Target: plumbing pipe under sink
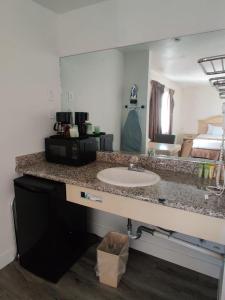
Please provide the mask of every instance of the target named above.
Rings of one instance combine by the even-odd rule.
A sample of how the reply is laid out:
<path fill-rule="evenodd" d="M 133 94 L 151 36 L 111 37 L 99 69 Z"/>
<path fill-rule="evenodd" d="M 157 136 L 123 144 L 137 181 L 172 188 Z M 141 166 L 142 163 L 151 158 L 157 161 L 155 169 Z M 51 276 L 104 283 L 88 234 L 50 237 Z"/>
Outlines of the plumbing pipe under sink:
<path fill-rule="evenodd" d="M 128 235 L 130 239 L 135 240 L 139 239 L 142 235 L 143 231 L 152 235 L 153 236 L 171 241 L 175 243 L 186 247 L 193 250 L 197 250 L 197 251 L 215 258 L 220 260 L 222 261 L 224 255 L 218 253 L 218 252 L 210 250 L 207 249 L 182 240 L 175 237 L 173 237 L 173 231 L 169 231 L 158 227 L 152 226 L 152 228 L 144 226 L 139 226 L 137 229 L 136 234 L 132 234 L 132 223 L 131 219 L 128 219 L 127 229 Z"/>

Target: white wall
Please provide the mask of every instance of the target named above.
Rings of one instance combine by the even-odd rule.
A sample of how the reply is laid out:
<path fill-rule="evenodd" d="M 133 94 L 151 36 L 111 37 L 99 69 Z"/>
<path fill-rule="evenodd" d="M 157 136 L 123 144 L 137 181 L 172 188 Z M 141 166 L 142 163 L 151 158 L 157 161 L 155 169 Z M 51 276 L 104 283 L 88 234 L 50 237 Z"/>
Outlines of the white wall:
<path fill-rule="evenodd" d="M 198 133 L 198 120 L 204 119 L 213 116 L 218 115 L 222 115 L 222 106 L 223 100 L 220 99 L 216 90 L 209 85 L 203 85 L 199 86 L 189 86 L 183 87 L 182 98 L 183 96 L 182 112 L 181 110 L 182 120 L 180 130 L 183 133 Z"/>
<path fill-rule="evenodd" d="M 124 126 L 126 120 L 128 115 L 128 111 L 123 107 L 129 103 L 130 95 L 131 88 L 133 84 L 137 84 L 138 88 L 138 106 L 144 105 L 145 107 L 144 109 L 138 110 L 140 125 L 142 132 L 142 145 L 141 152 L 145 154 L 146 146 L 146 121 L 147 105 L 148 79 L 149 57 L 149 50 L 140 50 L 138 51 L 130 51 L 124 53 L 124 66 L 123 89 L 123 101 L 122 122 L 122 126 Z"/>
<path fill-rule="evenodd" d="M 183 122 L 183 117 L 181 112 L 183 112 L 183 100 L 184 102 L 183 94 L 183 90 L 181 86 L 175 82 L 172 81 L 165 77 L 162 73 L 152 70 L 151 71 L 151 66 L 150 69 L 150 80 L 155 80 L 166 86 L 167 88 L 172 89 L 175 91 L 174 98 L 174 105 L 173 124 L 173 132 L 176 136 L 176 142 L 181 142 L 179 138 L 180 136 L 181 131 Z"/>
<path fill-rule="evenodd" d="M 121 122 L 122 98 L 123 63 L 123 56 L 121 52 L 115 49 L 116 50 L 110 50 L 62 58 L 60 63 L 61 77 L 61 83 L 63 94 L 62 108 L 64 111 L 69 109 L 72 111 L 82 111 L 89 112 L 89 120 L 92 124 L 100 126 L 101 131 L 114 134 L 114 150 L 120 150 L 120 144 Z M 66 95 L 68 91 L 72 92 L 73 98 L 68 104 L 67 97 Z"/>
<path fill-rule="evenodd" d="M 5 1 L 1 1 L 0 8 L 0 99 L 1 108 L 0 110 L 1 130 L 0 181 L 0 269 L 14 258 L 15 250 L 11 211 L 10 204 L 14 197 L 13 186 L 13 179 L 16 175 L 14 170 L 15 168 L 15 157 L 18 155 L 36 152 L 43 150 L 43 138 L 49 134 L 51 130 L 52 122 L 50 119 L 50 112 L 58 110 L 60 105 L 59 88 L 59 76 L 57 52 L 56 20 L 55 15 L 29 0 L 9 0 Z"/>
<path fill-rule="evenodd" d="M 59 36 L 60 56 L 62 56 L 91 51 L 118 47 L 131 44 L 140 43 L 183 35 L 209 31 L 225 28 L 225 20 L 224 18 L 225 4 L 224 0 L 191 0 L 187 1 L 183 0 L 172 0 L 168 1 L 162 0 L 110 0 L 64 14 L 59 17 Z"/>

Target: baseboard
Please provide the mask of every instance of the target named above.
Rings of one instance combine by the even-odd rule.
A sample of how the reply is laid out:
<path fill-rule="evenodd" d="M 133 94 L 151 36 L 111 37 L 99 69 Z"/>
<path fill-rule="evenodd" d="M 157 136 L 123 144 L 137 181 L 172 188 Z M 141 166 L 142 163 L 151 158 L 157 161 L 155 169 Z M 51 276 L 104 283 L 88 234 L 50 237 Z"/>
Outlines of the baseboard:
<path fill-rule="evenodd" d="M 15 256 L 15 249 L 13 248 L 10 249 L 1 254 L 0 255 L 0 269 L 4 268 L 7 265 L 14 260 Z"/>
<path fill-rule="evenodd" d="M 177 245 L 171 241 L 164 240 L 144 233 L 142 237 L 139 240 L 131 241 L 130 247 L 143 252 L 159 258 L 176 264 L 181 266 L 198 272 L 218 279 L 220 275 L 220 271 L 222 266 L 222 262 L 215 258 L 198 252 L 198 251 L 187 248 L 181 245 Z M 94 222 L 89 224 L 89 231 L 103 237 L 107 232 L 115 230 L 112 226 L 105 225 Z M 118 231 L 125 233 L 126 228 L 122 228 Z M 115 229 L 118 230 L 118 227 Z"/>

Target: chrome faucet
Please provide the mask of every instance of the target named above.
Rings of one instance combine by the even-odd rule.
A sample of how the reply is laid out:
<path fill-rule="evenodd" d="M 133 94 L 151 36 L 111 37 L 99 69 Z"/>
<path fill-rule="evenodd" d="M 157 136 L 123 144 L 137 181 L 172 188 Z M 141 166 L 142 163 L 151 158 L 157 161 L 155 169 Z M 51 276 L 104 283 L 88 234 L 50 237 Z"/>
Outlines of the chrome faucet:
<path fill-rule="evenodd" d="M 128 170 L 133 171 L 140 172 L 144 172 L 145 170 L 145 169 L 132 163 L 130 163 L 128 167 Z"/>
<path fill-rule="evenodd" d="M 138 156 L 136 155 L 134 156 L 132 156 L 130 160 L 129 167 L 128 165 L 128 170 L 133 171 L 140 172 L 144 172 L 144 168 L 141 167 L 137 165 L 137 164 L 139 160 Z"/>

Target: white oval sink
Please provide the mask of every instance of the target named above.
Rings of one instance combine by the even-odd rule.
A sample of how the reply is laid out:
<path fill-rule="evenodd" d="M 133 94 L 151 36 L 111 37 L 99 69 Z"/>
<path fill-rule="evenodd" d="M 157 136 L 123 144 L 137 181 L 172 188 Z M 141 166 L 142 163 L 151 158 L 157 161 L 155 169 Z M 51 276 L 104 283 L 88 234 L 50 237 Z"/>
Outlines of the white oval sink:
<path fill-rule="evenodd" d="M 160 181 L 160 177 L 156 174 L 150 171 L 146 170 L 142 172 L 128 170 L 128 168 L 126 167 L 119 167 L 115 168 L 109 168 L 98 172 L 97 177 L 100 181 L 113 185 L 119 186 L 130 187 L 141 187 L 150 186 L 156 184 Z"/>

